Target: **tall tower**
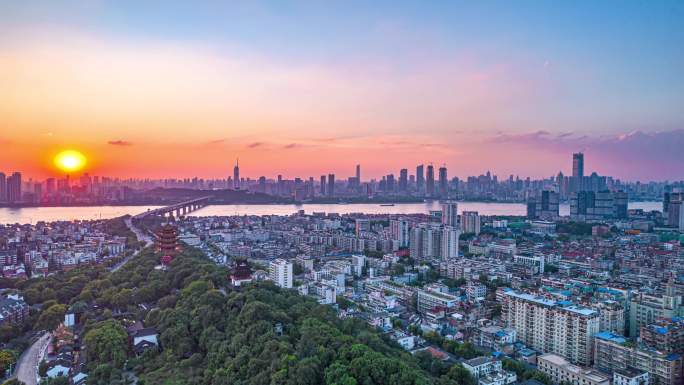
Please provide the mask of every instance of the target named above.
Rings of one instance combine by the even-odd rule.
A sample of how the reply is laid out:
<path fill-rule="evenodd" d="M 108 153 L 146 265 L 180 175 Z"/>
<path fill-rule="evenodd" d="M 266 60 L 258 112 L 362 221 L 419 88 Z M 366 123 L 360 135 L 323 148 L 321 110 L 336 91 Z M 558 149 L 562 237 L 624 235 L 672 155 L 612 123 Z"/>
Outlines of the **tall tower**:
<path fill-rule="evenodd" d="M 334 192 L 335 184 L 335 174 L 328 174 L 328 186 L 327 190 L 328 196 L 332 197 L 335 196 L 335 190 Z"/>
<path fill-rule="evenodd" d="M 434 190 L 435 184 L 434 169 L 433 165 L 429 164 L 427 168 L 426 183 L 426 193 L 428 197 L 434 197 L 435 193 L 435 188 Z"/>
<path fill-rule="evenodd" d="M 240 182 L 239 163 L 239 157 L 236 161 L 233 171 L 233 188 L 236 190 L 240 189 Z"/>
<path fill-rule="evenodd" d="M 575 192 L 583 190 L 584 180 L 584 157 L 583 153 L 579 152 L 573 154 L 573 170 L 572 177 L 573 191 Z"/>
<path fill-rule="evenodd" d="M 408 181 L 408 170 L 404 168 L 400 170 L 399 183 L 399 190 L 403 192 L 407 191 Z"/>
<path fill-rule="evenodd" d="M 457 202 L 449 200 L 443 203 L 442 208 L 442 224 L 446 226 L 457 228 L 458 226 L 458 210 L 457 212 L 458 207 Z"/>
<path fill-rule="evenodd" d="M 321 196 L 325 196 L 326 194 L 326 188 L 327 180 L 326 175 L 321 175 L 320 180 L 320 194 Z"/>
<path fill-rule="evenodd" d="M 20 203 L 22 198 L 22 177 L 20 172 L 15 172 L 6 180 L 7 190 L 7 195 L 6 195 L 8 203 L 13 204 Z"/>
<path fill-rule="evenodd" d="M 421 164 L 416 167 L 416 187 L 418 192 L 424 192 L 424 185 L 425 181 L 424 176 L 424 166 Z"/>
<path fill-rule="evenodd" d="M 356 167 L 356 175 L 355 175 L 357 183 L 360 184 L 361 182 L 361 168 L 360 164 L 357 164 Z"/>
<path fill-rule="evenodd" d="M 0 202 L 5 202 L 7 199 L 7 193 L 6 176 L 4 173 L 0 172 Z"/>
<path fill-rule="evenodd" d="M 447 198 L 448 194 L 448 192 L 447 167 L 443 166 L 439 168 L 439 196 L 442 198 Z"/>
<path fill-rule="evenodd" d="M 584 157 L 583 153 L 579 152 L 580 153 L 574 153 L 573 156 L 573 172 L 572 176 L 576 178 L 582 178 L 584 175 Z"/>

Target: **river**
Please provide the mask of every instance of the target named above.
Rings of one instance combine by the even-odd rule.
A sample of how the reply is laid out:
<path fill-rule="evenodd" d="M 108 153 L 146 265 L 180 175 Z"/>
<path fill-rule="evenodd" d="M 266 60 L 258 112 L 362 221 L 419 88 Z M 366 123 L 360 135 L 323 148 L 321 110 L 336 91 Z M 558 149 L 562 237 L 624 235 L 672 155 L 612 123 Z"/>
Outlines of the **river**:
<path fill-rule="evenodd" d="M 439 210 L 441 206 L 437 200 L 423 203 L 398 203 L 392 206 L 382 206 L 378 204 L 304 204 L 300 205 L 290 204 L 285 205 L 271 204 L 245 205 L 218 205 L 208 206 L 192 213 L 193 216 L 265 215 L 288 215 L 304 209 L 305 213 L 320 212 L 346 214 L 351 213 L 403 214 L 422 213 L 427 213 L 431 210 Z M 160 206 L 89 206 L 87 207 L 41 207 L 19 208 L 0 208 L 0 224 L 17 223 L 35 223 L 39 221 L 80 220 L 106 219 L 129 214 L 137 214 Z M 526 204 L 517 203 L 459 202 L 459 211 L 478 211 L 480 215 L 513 215 L 522 216 L 526 215 Z M 662 210 L 662 202 L 629 202 L 629 209 Z M 569 204 L 560 205 L 560 215 L 569 215 Z"/>

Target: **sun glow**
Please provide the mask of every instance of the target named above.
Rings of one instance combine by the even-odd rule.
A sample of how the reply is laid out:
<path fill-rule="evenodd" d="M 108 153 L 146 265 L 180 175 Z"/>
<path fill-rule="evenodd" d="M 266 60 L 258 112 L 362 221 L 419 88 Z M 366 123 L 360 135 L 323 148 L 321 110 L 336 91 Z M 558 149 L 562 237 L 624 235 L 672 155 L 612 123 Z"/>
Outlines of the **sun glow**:
<path fill-rule="evenodd" d="M 54 163 L 56 167 L 63 171 L 68 172 L 72 172 L 80 170 L 84 167 L 87 161 L 86 157 L 81 153 L 77 151 L 73 150 L 65 150 L 56 155 L 54 159 Z"/>

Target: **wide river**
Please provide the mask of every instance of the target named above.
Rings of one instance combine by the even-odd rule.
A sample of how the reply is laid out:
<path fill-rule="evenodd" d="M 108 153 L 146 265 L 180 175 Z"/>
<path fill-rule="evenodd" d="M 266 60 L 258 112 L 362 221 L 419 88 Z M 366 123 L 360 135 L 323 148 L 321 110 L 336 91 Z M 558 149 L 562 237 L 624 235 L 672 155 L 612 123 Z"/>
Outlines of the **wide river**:
<path fill-rule="evenodd" d="M 293 204 L 285 205 L 270 204 L 250 205 L 222 205 L 208 206 L 192 213 L 193 216 L 265 215 L 288 215 L 303 209 L 307 214 L 315 212 L 337 213 L 341 214 L 354 213 L 400 214 L 427 213 L 432 210 L 439 210 L 441 206 L 437 200 L 423 203 L 399 203 L 392 206 L 382 206 L 378 204 L 307 204 L 297 205 Z M 43 207 L 21 208 L 0 208 L 0 224 L 15 223 L 35 223 L 39 221 L 80 220 L 105 219 L 130 214 L 137 214 L 159 206 L 91 206 L 89 207 Z M 526 215 L 526 205 L 521 203 L 495 203 L 473 202 L 458 202 L 458 211 L 477 211 L 482 215 L 509 215 L 522 216 Z M 662 202 L 629 202 L 629 209 L 643 209 L 647 211 L 662 209 Z M 569 205 L 565 204 L 560 206 L 560 215 L 569 215 Z"/>

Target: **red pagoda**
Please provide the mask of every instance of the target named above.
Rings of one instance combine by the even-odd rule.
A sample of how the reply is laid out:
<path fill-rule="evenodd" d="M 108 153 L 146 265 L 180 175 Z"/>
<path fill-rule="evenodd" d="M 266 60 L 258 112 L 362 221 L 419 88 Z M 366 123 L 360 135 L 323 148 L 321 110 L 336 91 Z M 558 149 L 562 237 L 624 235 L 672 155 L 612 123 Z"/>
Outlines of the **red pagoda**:
<path fill-rule="evenodd" d="M 162 264 L 169 265 L 178 251 L 177 232 L 176 227 L 170 224 L 165 224 L 162 228 L 157 235 L 158 248 L 162 255 L 161 260 Z"/>
<path fill-rule="evenodd" d="M 252 271 L 249 265 L 246 261 L 238 261 L 230 276 L 232 286 L 238 287 L 245 283 L 248 283 L 252 281 Z"/>

